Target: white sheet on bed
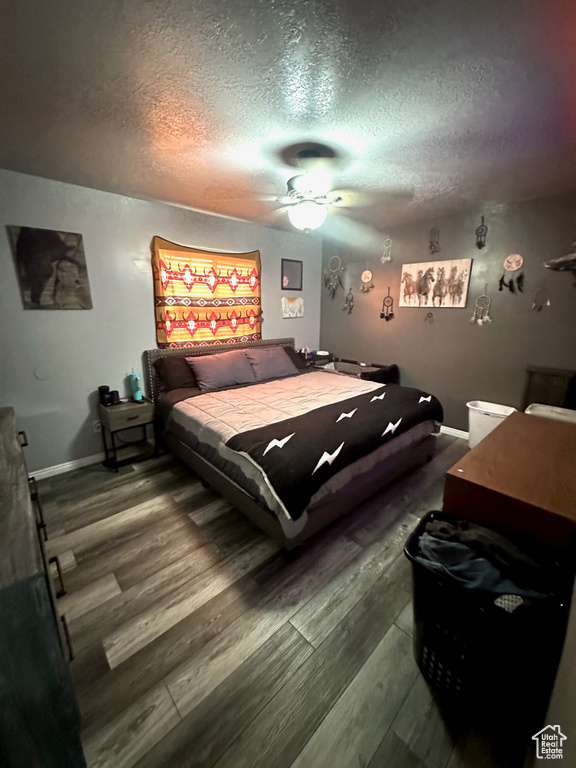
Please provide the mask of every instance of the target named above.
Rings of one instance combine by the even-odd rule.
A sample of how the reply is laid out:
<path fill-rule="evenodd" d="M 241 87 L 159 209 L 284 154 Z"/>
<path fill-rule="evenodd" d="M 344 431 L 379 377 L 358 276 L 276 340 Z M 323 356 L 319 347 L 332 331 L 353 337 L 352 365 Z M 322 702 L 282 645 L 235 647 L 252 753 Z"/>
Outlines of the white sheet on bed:
<path fill-rule="evenodd" d="M 201 439 L 212 444 L 213 439 L 224 443 L 236 434 L 271 424 L 306 413 L 314 409 L 376 389 L 383 385 L 373 382 L 319 371 L 234 389 L 213 392 L 191 398 L 176 405 L 174 411 L 174 419 L 184 426 L 193 425 L 197 435 L 199 429 L 212 434 L 212 440 Z"/>

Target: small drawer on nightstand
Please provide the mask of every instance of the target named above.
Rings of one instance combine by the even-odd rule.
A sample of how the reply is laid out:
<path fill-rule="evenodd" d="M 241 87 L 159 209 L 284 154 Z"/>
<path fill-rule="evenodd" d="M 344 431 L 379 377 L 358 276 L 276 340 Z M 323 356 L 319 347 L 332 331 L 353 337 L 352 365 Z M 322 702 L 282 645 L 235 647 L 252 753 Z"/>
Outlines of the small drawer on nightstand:
<path fill-rule="evenodd" d="M 99 412 L 102 423 L 109 431 L 116 431 L 150 423 L 153 419 L 154 408 L 152 402 L 146 401 L 142 404 L 138 404 L 133 402 L 122 403 L 115 405 L 107 406 L 99 405 Z"/>

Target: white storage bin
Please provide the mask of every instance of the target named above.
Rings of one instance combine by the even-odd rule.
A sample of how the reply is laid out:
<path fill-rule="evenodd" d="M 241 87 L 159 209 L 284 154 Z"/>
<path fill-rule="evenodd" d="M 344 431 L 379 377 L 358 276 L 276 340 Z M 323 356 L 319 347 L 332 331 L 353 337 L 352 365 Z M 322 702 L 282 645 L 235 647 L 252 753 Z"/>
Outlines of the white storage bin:
<path fill-rule="evenodd" d="M 525 410 L 526 414 L 568 422 L 576 424 L 576 411 L 555 406 L 540 404 L 530 404 Z"/>
<path fill-rule="evenodd" d="M 515 412 L 516 408 L 482 401 L 471 401 L 466 404 L 469 410 L 469 447 L 472 448 L 476 445 L 494 429 L 508 416 Z"/>

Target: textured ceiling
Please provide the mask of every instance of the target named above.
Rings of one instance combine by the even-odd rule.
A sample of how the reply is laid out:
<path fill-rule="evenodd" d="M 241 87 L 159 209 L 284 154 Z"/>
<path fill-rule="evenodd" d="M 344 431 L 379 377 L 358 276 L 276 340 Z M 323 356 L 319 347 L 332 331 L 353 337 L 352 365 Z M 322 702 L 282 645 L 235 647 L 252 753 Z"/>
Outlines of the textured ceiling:
<path fill-rule="evenodd" d="M 570 0 L 269 0 L 22 0 L 3 4 L 0 41 L 0 167 L 125 194 L 282 226 L 285 220 L 273 198 L 286 192 L 286 180 L 295 174 L 286 147 L 313 140 L 329 146 L 337 154 L 331 165 L 333 188 L 354 190 L 343 199 L 360 205 L 330 212 L 325 231 L 337 233 L 338 223 L 367 223 L 381 231 L 402 222 L 559 192 L 576 187 L 576 2 Z"/>

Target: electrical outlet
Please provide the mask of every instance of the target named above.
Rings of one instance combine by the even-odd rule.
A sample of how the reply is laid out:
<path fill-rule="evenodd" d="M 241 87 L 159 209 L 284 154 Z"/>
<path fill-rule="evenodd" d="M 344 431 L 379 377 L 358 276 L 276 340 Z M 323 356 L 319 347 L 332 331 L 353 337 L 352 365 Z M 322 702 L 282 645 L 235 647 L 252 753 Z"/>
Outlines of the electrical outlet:
<path fill-rule="evenodd" d="M 102 431 L 102 425 L 100 421 L 99 420 L 95 420 L 93 423 L 93 428 L 94 432 L 99 433 Z"/>

